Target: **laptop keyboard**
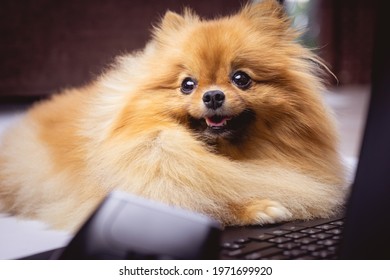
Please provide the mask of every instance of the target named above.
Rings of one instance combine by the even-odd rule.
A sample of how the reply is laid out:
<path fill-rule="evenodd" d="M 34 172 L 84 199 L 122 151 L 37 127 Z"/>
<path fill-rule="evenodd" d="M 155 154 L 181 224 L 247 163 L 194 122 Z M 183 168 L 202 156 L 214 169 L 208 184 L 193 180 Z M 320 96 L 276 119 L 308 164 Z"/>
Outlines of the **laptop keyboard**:
<path fill-rule="evenodd" d="M 309 227 L 300 225 L 283 225 L 275 229 L 269 229 L 269 231 L 263 231 L 259 234 L 254 234 L 245 238 L 241 238 L 228 242 L 222 243 L 221 259 L 248 259 L 252 260 L 257 259 L 336 259 L 337 250 L 341 237 L 344 222 L 344 218 L 323 223 L 318 224 Z"/>

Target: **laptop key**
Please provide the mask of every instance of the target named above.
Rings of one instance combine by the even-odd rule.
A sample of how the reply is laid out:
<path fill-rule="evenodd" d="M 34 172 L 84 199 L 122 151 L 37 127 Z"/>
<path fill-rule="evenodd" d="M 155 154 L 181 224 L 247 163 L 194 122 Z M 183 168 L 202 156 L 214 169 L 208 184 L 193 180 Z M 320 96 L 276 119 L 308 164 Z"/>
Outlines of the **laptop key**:
<path fill-rule="evenodd" d="M 285 260 L 289 259 L 289 257 L 281 253 L 282 254 L 279 254 L 273 255 L 267 258 L 267 259 L 272 260 Z"/>
<path fill-rule="evenodd" d="M 309 236 L 316 239 L 324 240 L 322 239 L 326 239 L 332 236 L 331 234 L 322 233 L 319 233 L 315 234 Z"/>
<path fill-rule="evenodd" d="M 339 242 L 339 240 L 329 239 L 325 239 L 327 240 L 321 240 L 317 242 L 317 244 L 322 245 L 329 246 L 333 246 L 338 244 Z"/>
<path fill-rule="evenodd" d="M 332 222 L 330 224 L 338 226 L 343 226 L 344 225 L 344 221 L 343 220 L 340 220 Z"/>
<path fill-rule="evenodd" d="M 300 230 L 300 232 L 308 234 L 315 234 L 322 231 L 322 229 L 312 228 L 305 228 L 307 229 Z"/>
<path fill-rule="evenodd" d="M 327 247 L 327 250 L 333 252 L 337 252 L 338 249 L 340 249 L 336 246 L 331 246 Z"/>
<path fill-rule="evenodd" d="M 276 244 L 278 244 L 287 242 L 292 240 L 293 239 L 286 237 L 284 237 L 280 236 L 282 237 L 277 237 L 269 239 L 268 242 L 278 243 Z"/>
<path fill-rule="evenodd" d="M 312 243 L 316 241 L 316 239 L 308 237 L 304 237 L 299 239 L 294 239 L 294 242 L 302 244 L 308 244 Z"/>
<path fill-rule="evenodd" d="M 298 232 L 292 232 L 294 233 L 290 233 L 283 236 L 291 238 L 295 239 L 300 238 L 307 236 L 307 234 Z"/>
<path fill-rule="evenodd" d="M 324 246 L 323 245 L 315 244 L 307 244 L 309 245 L 304 245 L 300 247 L 300 248 L 311 252 L 320 250 L 324 248 Z"/>
<path fill-rule="evenodd" d="M 307 251 L 306 250 L 296 249 L 292 249 L 294 250 L 284 251 L 283 253 L 284 255 L 289 257 L 292 258 L 296 258 L 307 254 Z"/>
<path fill-rule="evenodd" d="M 269 248 L 274 246 L 274 244 L 265 242 L 251 242 L 247 244 L 244 247 L 233 251 L 228 251 L 224 254 L 230 257 L 238 257 L 254 252 L 259 251 L 264 249 Z"/>
<path fill-rule="evenodd" d="M 291 231 L 298 231 L 304 229 L 305 227 L 293 225 L 289 225 L 291 226 L 285 226 L 281 227 L 282 230 Z"/>
<path fill-rule="evenodd" d="M 325 232 L 331 234 L 335 235 L 339 235 L 342 234 L 342 230 L 339 228 L 334 228 L 336 229 L 332 229 Z"/>
<path fill-rule="evenodd" d="M 335 225 L 328 224 L 325 224 L 317 226 L 315 228 L 323 230 L 328 230 L 338 227 Z"/>
<path fill-rule="evenodd" d="M 273 247 L 272 247 L 267 249 L 252 253 L 244 256 L 244 259 L 251 260 L 263 258 L 267 258 L 276 254 L 282 253 L 284 251 L 281 249 Z"/>
<path fill-rule="evenodd" d="M 288 242 L 286 243 L 278 244 L 277 246 L 278 248 L 290 250 L 298 247 L 301 246 L 300 244 L 292 242 Z"/>
<path fill-rule="evenodd" d="M 243 245 L 227 242 L 226 242 L 221 245 L 222 249 L 229 250 L 236 250 L 244 247 L 243 246 Z"/>
<path fill-rule="evenodd" d="M 333 251 L 323 250 L 321 251 L 312 252 L 311 256 L 318 258 L 330 258 L 336 255 L 335 254 Z"/>
<path fill-rule="evenodd" d="M 278 230 L 274 230 L 268 233 L 270 233 L 270 234 L 279 236 L 282 235 L 292 232 L 288 230 L 276 229 Z"/>
<path fill-rule="evenodd" d="M 251 240 L 247 238 L 242 238 L 235 240 L 234 243 L 239 244 L 245 244 L 251 242 Z"/>
<path fill-rule="evenodd" d="M 248 238 L 254 240 L 259 241 L 264 241 L 274 237 L 273 235 L 267 234 L 263 233 L 265 234 L 260 234 L 253 236 L 251 236 Z"/>

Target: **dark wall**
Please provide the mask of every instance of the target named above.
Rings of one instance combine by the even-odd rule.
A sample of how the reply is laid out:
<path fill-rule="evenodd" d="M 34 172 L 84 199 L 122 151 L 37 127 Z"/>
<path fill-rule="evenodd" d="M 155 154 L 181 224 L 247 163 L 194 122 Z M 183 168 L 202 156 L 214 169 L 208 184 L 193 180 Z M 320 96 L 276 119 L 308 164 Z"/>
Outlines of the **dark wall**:
<path fill-rule="evenodd" d="M 374 29 L 377 11 L 377 0 L 314 0 L 319 2 L 316 12 L 320 26 L 319 43 L 319 53 L 326 62 L 330 65 L 331 69 L 337 77 L 340 85 L 353 84 L 369 84 L 371 81 L 371 67 L 374 48 L 373 47 Z"/>
<path fill-rule="evenodd" d="M 149 37 L 152 24 L 156 24 L 167 9 L 179 12 L 186 6 L 192 7 L 197 13 L 206 18 L 221 15 L 231 14 L 240 8 L 244 0 L 93 0 L 1 0 L 0 5 L 0 102 L 33 99 L 59 90 L 66 87 L 78 86 L 87 83 L 95 76 L 100 74 L 116 55 L 142 48 Z M 357 0 L 311 0 L 317 2 L 315 14 L 316 20 L 320 25 L 319 42 L 319 53 L 330 66 L 341 84 L 363 84 L 370 83 L 373 33 L 376 10 L 375 1 Z"/>
<path fill-rule="evenodd" d="M 240 8 L 243 1 L 239 0 L 210 0 L 206 1 L 188 0 L 184 1 L 166 0 L 56 0 L 1 0 L 0 8 L 0 100 L 15 100 L 33 98 L 51 93 L 65 87 L 76 86 L 86 83 L 101 72 L 113 59 L 116 55 L 137 49 L 142 48 L 149 37 L 151 28 L 164 14 L 167 9 L 179 12 L 186 6 L 190 6 L 199 14 L 204 17 L 230 14 Z"/>

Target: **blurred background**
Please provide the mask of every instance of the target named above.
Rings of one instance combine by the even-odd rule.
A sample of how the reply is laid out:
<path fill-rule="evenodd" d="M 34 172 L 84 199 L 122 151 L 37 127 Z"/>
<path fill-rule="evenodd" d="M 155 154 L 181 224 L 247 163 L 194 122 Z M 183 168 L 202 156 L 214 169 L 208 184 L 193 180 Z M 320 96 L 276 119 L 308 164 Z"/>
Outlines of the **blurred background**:
<path fill-rule="evenodd" d="M 152 25 L 157 23 L 167 9 L 179 12 L 186 6 L 190 6 L 200 15 L 207 18 L 217 15 L 225 15 L 233 13 L 241 7 L 243 0 L 85 0 L 81 1 L 77 0 L 2 0 L 0 4 L 0 101 L 12 101 L 32 99 L 49 94 L 62 88 L 81 85 L 100 73 L 104 67 L 110 63 L 116 55 L 141 48 L 149 38 Z M 302 38 L 302 42 L 316 51 L 328 64 L 338 80 L 338 85 L 365 85 L 370 83 L 373 34 L 373 27 L 375 19 L 375 1 L 357 0 L 283 0 L 288 13 L 294 17 L 294 26 L 307 31 Z M 333 78 L 332 85 L 337 83 Z"/>
<path fill-rule="evenodd" d="M 116 55 L 142 48 L 150 37 L 150 30 L 164 14 L 167 9 L 179 12 L 186 6 L 192 7 L 199 15 L 206 18 L 234 13 L 245 3 L 241 0 L 82 0 L 1 0 L 0 8 L 0 105 L 3 105 L 0 114 L 21 104 L 27 104 L 45 97 L 64 88 L 83 85 L 101 73 L 113 60 Z M 364 124 L 365 110 L 370 90 L 371 72 L 371 64 L 373 49 L 373 32 L 377 10 L 373 0 L 281 0 L 287 11 L 293 18 L 293 24 L 298 28 L 306 31 L 301 40 L 303 44 L 311 48 L 322 57 L 337 78 L 329 77 L 329 88 L 324 97 L 334 110 L 339 122 L 340 130 L 343 134 L 341 144 L 344 154 L 354 156 L 358 154 L 361 132 Z"/>

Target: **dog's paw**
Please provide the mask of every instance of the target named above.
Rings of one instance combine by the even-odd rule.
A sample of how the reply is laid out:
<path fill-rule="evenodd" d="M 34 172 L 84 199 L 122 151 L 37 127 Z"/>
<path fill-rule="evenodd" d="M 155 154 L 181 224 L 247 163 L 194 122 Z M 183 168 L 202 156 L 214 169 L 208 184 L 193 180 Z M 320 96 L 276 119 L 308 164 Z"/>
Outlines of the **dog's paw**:
<path fill-rule="evenodd" d="M 279 202 L 267 199 L 257 200 L 253 201 L 247 205 L 246 205 L 242 214 L 241 221 L 245 224 L 257 224 L 261 225 L 269 223 L 275 223 L 290 220 L 292 216 L 291 212 L 281 204 Z"/>

